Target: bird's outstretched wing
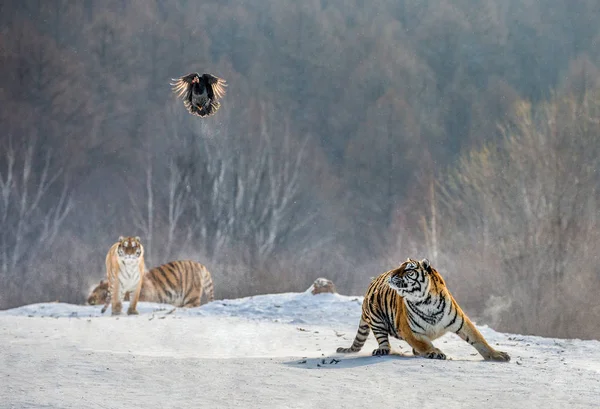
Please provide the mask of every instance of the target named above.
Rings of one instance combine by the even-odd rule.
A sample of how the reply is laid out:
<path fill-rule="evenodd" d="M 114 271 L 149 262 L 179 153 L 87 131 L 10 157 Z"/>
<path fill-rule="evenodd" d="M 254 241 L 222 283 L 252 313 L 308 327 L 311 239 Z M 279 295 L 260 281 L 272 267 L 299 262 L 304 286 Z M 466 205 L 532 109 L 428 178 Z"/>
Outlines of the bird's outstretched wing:
<path fill-rule="evenodd" d="M 216 98 L 221 98 L 225 95 L 226 91 L 227 84 L 225 80 L 221 78 L 214 76 L 210 74 L 203 74 L 202 77 L 211 88 L 213 93 Z"/>
<path fill-rule="evenodd" d="M 170 84 L 174 93 L 180 98 L 186 98 L 187 94 L 191 91 L 191 87 L 193 79 L 198 77 L 199 79 L 199 74 L 195 73 L 191 73 L 176 79 L 172 79 L 173 82 Z"/>

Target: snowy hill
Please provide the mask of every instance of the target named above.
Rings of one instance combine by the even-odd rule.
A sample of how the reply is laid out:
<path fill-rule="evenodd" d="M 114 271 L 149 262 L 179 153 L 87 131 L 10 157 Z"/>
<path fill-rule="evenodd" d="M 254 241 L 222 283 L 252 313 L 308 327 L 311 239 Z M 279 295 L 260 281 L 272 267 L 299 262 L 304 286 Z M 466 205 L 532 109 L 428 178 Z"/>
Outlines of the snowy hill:
<path fill-rule="evenodd" d="M 140 303 L 140 315 L 113 317 L 100 314 L 100 307 L 52 303 L 36 304 L 0 312 L 0 408 L 173 408 L 177 407 L 222 408 L 353 408 L 357 407 L 456 408 L 600 408 L 600 342 L 554 339 L 498 333 L 487 327 L 479 327 L 488 341 L 511 355 L 511 363 L 484 362 L 473 348 L 451 333 L 434 342 L 450 357 L 447 362 L 412 357 L 408 344 L 393 339 L 394 356 L 372 358 L 369 353 L 377 346 L 372 334 L 361 352 L 352 356 L 335 353 L 337 346 L 350 346 L 354 337 L 360 314 L 362 298 L 330 294 L 288 293 L 218 301 L 193 309 L 176 309 L 166 305 Z"/>

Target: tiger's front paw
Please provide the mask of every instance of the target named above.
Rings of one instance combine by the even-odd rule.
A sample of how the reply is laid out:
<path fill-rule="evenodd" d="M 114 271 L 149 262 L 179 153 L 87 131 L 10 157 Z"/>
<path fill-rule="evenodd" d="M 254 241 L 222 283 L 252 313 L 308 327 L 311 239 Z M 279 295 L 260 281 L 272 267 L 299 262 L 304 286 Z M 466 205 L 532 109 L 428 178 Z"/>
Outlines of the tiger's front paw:
<path fill-rule="evenodd" d="M 446 356 L 442 351 L 437 348 L 435 348 L 422 354 L 420 355 L 422 356 L 429 359 L 433 359 L 446 360 Z"/>
<path fill-rule="evenodd" d="M 121 302 L 117 302 L 113 304 L 112 303 L 112 308 L 111 315 L 120 315 L 122 311 L 122 304 Z"/>
<path fill-rule="evenodd" d="M 510 356 L 505 352 L 493 350 L 491 353 L 488 357 L 485 357 L 486 360 L 502 362 L 506 362 L 510 361 Z"/>
<path fill-rule="evenodd" d="M 373 349 L 372 355 L 375 356 L 382 356 L 389 355 L 390 351 L 390 348 L 383 348 L 381 347 L 374 350 Z"/>
<path fill-rule="evenodd" d="M 135 309 L 128 309 L 127 314 L 130 315 L 139 315 L 139 312 Z"/>

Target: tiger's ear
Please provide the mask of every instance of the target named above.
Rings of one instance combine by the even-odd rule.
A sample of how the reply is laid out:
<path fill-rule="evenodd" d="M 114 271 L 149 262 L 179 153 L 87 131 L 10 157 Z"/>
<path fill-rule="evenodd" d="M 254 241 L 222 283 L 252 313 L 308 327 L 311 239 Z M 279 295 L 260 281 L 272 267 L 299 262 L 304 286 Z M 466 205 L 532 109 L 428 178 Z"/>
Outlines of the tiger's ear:
<path fill-rule="evenodd" d="M 101 285 L 105 284 L 105 280 L 103 279 L 101 279 L 100 284 Z"/>
<path fill-rule="evenodd" d="M 135 240 L 139 242 L 141 241 L 140 237 L 139 236 L 135 236 Z"/>
<path fill-rule="evenodd" d="M 124 236 L 119 236 L 118 241 L 120 242 L 124 240 Z"/>
<path fill-rule="evenodd" d="M 431 267 L 430 263 L 428 259 L 424 258 L 421 262 L 421 264 L 426 271 L 431 271 Z"/>

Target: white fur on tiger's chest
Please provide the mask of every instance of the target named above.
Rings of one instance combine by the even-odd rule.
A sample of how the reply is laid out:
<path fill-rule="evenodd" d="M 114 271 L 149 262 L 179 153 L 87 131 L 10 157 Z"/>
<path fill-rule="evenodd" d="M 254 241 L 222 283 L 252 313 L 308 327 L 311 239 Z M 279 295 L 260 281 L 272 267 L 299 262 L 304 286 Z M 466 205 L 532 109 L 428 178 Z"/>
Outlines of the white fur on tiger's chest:
<path fill-rule="evenodd" d="M 451 298 L 442 296 L 429 299 L 428 302 L 415 302 L 405 301 L 405 307 L 409 317 L 409 325 L 415 334 L 420 334 L 425 335 L 431 339 L 435 339 L 450 331 L 455 331 L 462 322 L 456 315 L 457 311 L 452 306 Z"/>
<path fill-rule="evenodd" d="M 140 276 L 139 263 L 139 259 L 125 259 L 119 261 L 120 270 L 119 274 L 119 278 L 120 288 L 121 292 L 133 291 L 136 290 L 141 278 Z"/>

